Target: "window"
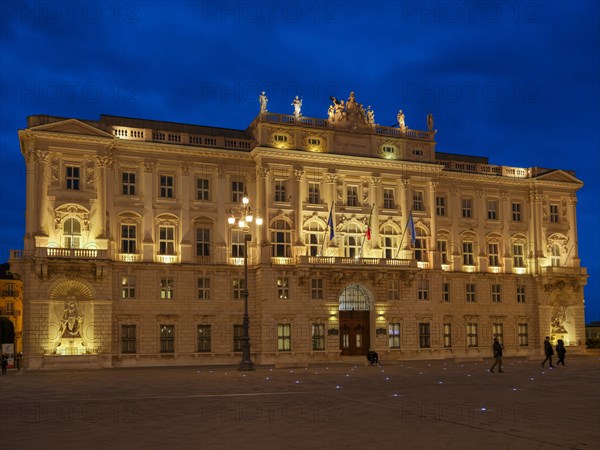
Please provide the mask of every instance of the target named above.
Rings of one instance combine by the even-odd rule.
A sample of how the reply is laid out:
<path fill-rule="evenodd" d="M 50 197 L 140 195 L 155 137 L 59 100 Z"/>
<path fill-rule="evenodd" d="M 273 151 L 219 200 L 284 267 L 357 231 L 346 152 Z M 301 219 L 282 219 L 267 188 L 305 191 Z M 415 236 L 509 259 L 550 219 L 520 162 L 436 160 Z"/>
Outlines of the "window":
<path fill-rule="evenodd" d="M 419 280 L 418 289 L 418 300 L 422 301 L 426 301 L 428 300 L 428 296 L 429 284 L 427 279 L 421 279 Z"/>
<path fill-rule="evenodd" d="M 476 301 L 476 287 L 475 283 L 467 283 L 465 287 L 466 293 L 466 302 L 473 303 Z"/>
<path fill-rule="evenodd" d="M 514 267 L 525 267 L 524 260 L 524 248 L 523 244 L 519 243 L 515 243 L 514 245 L 513 243 L 513 257 Z"/>
<path fill-rule="evenodd" d="M 159 226 L 159 254 L 164 255 L 175 255 L 174 226 Z"/>
<path fill-rule="evenodd" d="M 391 209 L 395 208 L 395 199 L 394 192 L 395 192 L 393 188 L 384 188 L 383 193 L 383 199 L 384 203 L 383 207 L 386 209 Z"/>
<path fill-rule="evenodd" d="M 558 223 L 559 221 L 559 205 L 557 204 L 550 204 L 549 207 L 550 211 L 550 215 L 549 215 L 551 224 L 552 223 Z"/>
<path fill-rule="evenodd" d="M 324 298 L 323 293 L 323 279 L 319 277 L 314 277 L 316 278 L 311 278 L 311 299 L 316 300 L 321 300 Z"/>
<path fill-rule="evenodd" d="M 419 261 L 424 262 L 428 261 L 427 242 L 427 237 L 423 236 L 424 231 L 420 228 L 417 228 L 416 233 L 417 235 L 415 239 L 415 247 L 414 252 L 415 260 Z"/>
<path fill-rule="evenodd" d="M 400 338 L 400 323 L 389 323 L 388 327 L 388 331 L 389 349 L 399 349 L 401 345 Z"/>
<path fill-rule="evenodd" d="M 284 220 L 275 220 L 271 233 L 272 251 L 272 257 L 284 257 L 289 258 L 292 254 L 292 247 L 291 243 L 292 239 L 291 227 L 289 223 Z"/>
<path fill-rule="evenodd" d="M 175 341 L 174 331 L 175 325 L 160 325 L 160 353 L 174 353 L 174 339 Z"/>
<path fill-rule="evenodd" d="M 309 182 L 308 185 L 308 203 L 311 204 L 319 204 L 320 202 L 320 184 L 317 182 Z"/>
<path fill-rule="evenodd" d="M 305 244 L 307 248 L 309 256 L 320 256 L 322 249 L 323 238 L 324 236 L 323 229 L 319 223 L 315 221 L 312 221 L 308 223 L 307 227 L 304 232 Z"/>
<path fill-rule="evenodd" d="M 121 253 L 126 254 L 137 254 L 136 241 L 136 225 L 123 224 L 121 227 Z"/>
<path fill-rule="evenodd" d="M 312 351 L 325 350 L 325 324 L 312 324 L 311 330 L 312 338 Z"/>
<path fill-rule="evenodd" d="M 439 216 L 446 216 L 446 198 L 444 197 L 436 197 L 436 215 Z"/>
<path fill-rule="evenodd" d="M 231 201 L 234 203 L 241 203 L 245 195 L 245 189 L 244 182 L 242 181 L 238 181 L 234 180 L 231 184 Z"/>
<path fill-rule="evenodd" d="M 277 324 L 277 342 L 278 348 L 277 346 L 278 351 L 291 351 L 291 324 Z"/>
<path fill-rule="evenodd" d="M 63 246 L 66 248 L 80 248 L 81 242 L 81 225 L 78 219 L 70 218 L 65 220 L 63 228 Z"/>
<path fill-rule="evenodd" d="M 452 325 L 449 323 L 444 323 L 443 326 L 443 342 L 444 348 L 451 348 L 452 346 L 452 337 L 451 333 Z"/>
<path fill-rule="evenodd" d="M 519 222 L 521 221 L 521 203 L 517 202 L 513 202 L 512 205 L 512 221 Z"/>
<path fill-rule="evenodd" d="M 129 325 L 121 325 L 121 353 L 126 354 L 135 354 L 137 345 L 136 330 L 136 325 Z"/>
<path fill-rule="evenodd" d="M 174 279 L 170 277 L 163 277 L 160 281 L 160 299 L 174 299 Z"/>
<path fill-rule="evenodd" d="M 526 299 L 526 294 L 525 285 L 521 284 L 517 285 L 517 303 L 525 303 Z"/>
<path fill-rule="evenodd" d="M 467 342 L 467 346 L 470 347 L 478 347 L 478 337 L 477 324 L 475 323 L 467 323 L 466 326 Z"/>
<path fill-rule="evenodd" d="M 491 288 L 492 294 L 492 302 L 495 303 L 500 303 L 501 301 L 501 285 L 499 284 L 492 284 Z"/>
<path fill-rule="evenodd" d="M 244 330 L 243 325 L 233 325 L 233 351 L 236 352 L 240 352 L 244 349 L 243 348 L 245 342 L 244 335 Z"/>
<path fill-rule="evenodd" d="M 445 302 L 450 302 L 450 283 L 446 282 L 442 284 L 442 301 Z"/>
<path fill-rule="evenodd" d="M 136 195 L 136 172 L 122 172 L 122 195 Z"/>
<path fill-rule="evenodd" d="M 274 201 L 279 202 L 286 202 L 287 200 L 287 195 L 286 182 L 283 180 L 277 180 L 275 181 L 274 192 Z"/>
<path fill-rule="evenodd" d="M 66 166 L 66 174 L 65 178 L 66 182 L 66 189 L 73 190 L 80 190 L 80 168 L 75 166 Z"/>
<path fill-rule="evenodd" d="M 243 295 L 245 288 L 245 281 L 243 278 L 237 279 L 237 278 L 232 280 L 233 298 L 235 300 L 239 300 L 244 298 Z"/>
<path fill-rule="evenodd" d="M 524 347 L 528 346 L 528 324 L 526 323 L 518 323 L 518 339 L 519 345 L 520 347 Z"/>
<path fill-rule="evenodd" d="M 399 280 L 393 279 L 388 279 L 387 282 L 387 299 L 390 300 L 399 300 L 400 298 L 400 284 Z"/>
<path fill-rule="evenodd" d="M 424 195 L 423 191 L 414 191 L 413 194 L 413 210 L 416 211 L 425 211 L 424 200 Z"/>
<path fill-rule="evenodd" d="M 473 217 L 472 204 L 472 199 L 462 199 L 462 217 L 465 218 L 471 218 Z"/>
<path fill-rule="evenodd" d="M 200 227 L 196 229 L 196 256 L 210 256 L 210 228 Z"/>
<path fill-rule="evenodd" d="M 244 258 L 245 246 L 244 244 L 245 240 L 245 232 L 241 230 L 231 230 L 231 256 L 234 258 Z"/>
<path fill-rule="evenodd" d="M 419 323 L 419 347 L 422 348 L 430 348 L 430 324 L 428 323 Z"/>
<path fill-rule="evenodd" d="M 463 265 L 468 266 L 474 266 L 475 264 L 473 249 L 473 242 L 469 241 L 465 241 L 464 243 L 463 241 Z"/>
<path fill-rule="evenodd" d="M 396 232 L 395 228 L 390 225 L 384 225 L 381 229 L 380 236 L 382 252 L 383 257 L 387 259 L 393 259 L 396 257 L 398 249 L 398 236 Z"/>
<path fill-rule="evenodd" d="M 205 178 L 196 178 L 196 200 L 202 201 L 206 201 L 210 200 L 210 180 Z"/>
<path fill-rule="evenodd" d="M 438 251 L 440 254 L 441 264 L 445 264 L 444 265 L 448 264 L 447 241 L 445 240 L 438 240 L 437 243 L 437 247 Z"/>
<path fill-rule="evenodd" d="M 359 227 L 355 224 L 349 224 L 347 230 L 345 237 L 345 257 L 359 257 L 361 248 L 362 239 L 364 235 L 364 231 L 359 229 Z"/>
<path fill-rule="evenodd" d="M 199 277 L 197 280 L 198 299 L 203 300 L 209 300 L 210 298 L 210 278 Z"/>
<path fill-rule="evenodd" d="M 498 337 L 499 342 L 502 346 L 503 344 L 503 324 L 501 323 L 493 323 L 492 326 L 492 336 L 494 337 Z"/>
<path fill-rule="evenodd" d="M 551 247 L 551 265 L 554 267 L 558 267 L 562 264 L 560 264 L 561 260 L 560 252 L 560 248 L 558 244 L 553 244 Z"/>
<path fill-rule="evenodd" d="M 174 198 L 174 177 L 170 175 L 160 175 L 160 187 L 159 196 L 162 198 Z"/>
<path fill-rule="evenodd" d="M 211 352 L 211 325 L 207 324 L 199 324 L 197 330 L 197 352 L 202 353 Z"/>
<path fill-rule="evenodd" d="M 358 186 L 353 185 L 349 185 L 348 187 L 347 185 L 347 206 L 359 206 L 358 201 Z"/>
<path fill-rule="evenodd" d="M 488 258 L 489 266 L 492 267 L 499 267 L 500 265 L 499 252 L 499 244 L 497 243 L 489 243 L 488 246 Z"/>
<path fill-rule="evenodd" d="M 121 298 L 126 299 L 132 299 L 136 297 L 136 276 L 123 276 L 121 283 Z"/>
<path fill-rule="evenodd" d="M 489 219 L 487 220 L 498 220 L 498 201 L 496 200 L 489 200 L 487 203 L 488 214 L 487 218 Z"/>
<path fill-rule="evenodd" d="M 279 299 L 288 299 L 289 297 L 289 279 L 287 278 L 277 278 L 277 295 Z"/>

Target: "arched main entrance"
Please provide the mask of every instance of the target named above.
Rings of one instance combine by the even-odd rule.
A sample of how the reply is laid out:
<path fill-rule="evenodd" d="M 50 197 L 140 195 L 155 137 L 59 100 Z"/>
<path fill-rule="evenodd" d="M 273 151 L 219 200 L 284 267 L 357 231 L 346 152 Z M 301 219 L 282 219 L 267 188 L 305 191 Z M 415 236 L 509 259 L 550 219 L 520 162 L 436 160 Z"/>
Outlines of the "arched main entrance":
<path fill-rule="evenodd" d="M 339 298 L 340 347 L 342 356 L 346 356 L 365 355 L 369 349 L 369 323 L 370 297 L 368 291 L 362 286 L 358 284 L 352 284 L 347 286 L 342 292 Z"/>

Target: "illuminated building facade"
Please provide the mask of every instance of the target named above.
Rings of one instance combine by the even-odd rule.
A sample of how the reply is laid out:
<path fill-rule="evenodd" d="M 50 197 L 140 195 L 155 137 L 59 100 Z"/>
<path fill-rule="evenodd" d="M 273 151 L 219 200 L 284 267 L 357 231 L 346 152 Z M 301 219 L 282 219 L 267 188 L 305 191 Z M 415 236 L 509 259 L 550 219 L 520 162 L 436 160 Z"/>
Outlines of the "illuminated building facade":
<path fill-rule="evenodd" d="M 9 271 L 9 264 L 0 264 L 0 318 L 2 331 L 0 334 L 2 343 L 7 343 L 14 344 L 14 351 L 17 353 L 22 352 L 22 332 L 23 318 L 22 314 L 23 302 L 23 293 L 22 282 L 14 277 Z"/>
<path fill-rule="evenodd" d="M 480 358 L 490 356 L 493 336 L 499 336 L 508 356 L 539 356 L 545 335 L 563 339 L 573 352 L 583 351 L 585 339 L 583 291 L 587 276 L 579 261 L 576 221 L 576 193 L 583 185 L 571 171 L 491 165 L 486 158 L 436 152 L 433 117 L 428 115 L 425 132 L 408 128 L 400 111 L 395 128 L 376 125 L 372 109 L 365 110 L 351 94 L 346 102 L 334 98 L 326 119 L 302 117 L 300 101 L 292 115 L 270 113 L 263 95 L 260 112 L 245 131 L 111 116 L 95 121 L 45 116 L 29 116 L 27 128 L 18 132 L 27 167 L 27 219 L 24 249 L 11 252 L 11 270 L 24 280 L 24 358 L 29 369 L 71 366 L 116 366 L 238 363 L 241 355 L 244 278 L 244 233 L 227 222 L 245 195 L 264 220 L 262 227 L 252 223 L 247 247 L 251 358 L 258 364 L 294 364 L 362 359 L 370 347 L 376 350 L 383 361 L 423 358 Z"/>

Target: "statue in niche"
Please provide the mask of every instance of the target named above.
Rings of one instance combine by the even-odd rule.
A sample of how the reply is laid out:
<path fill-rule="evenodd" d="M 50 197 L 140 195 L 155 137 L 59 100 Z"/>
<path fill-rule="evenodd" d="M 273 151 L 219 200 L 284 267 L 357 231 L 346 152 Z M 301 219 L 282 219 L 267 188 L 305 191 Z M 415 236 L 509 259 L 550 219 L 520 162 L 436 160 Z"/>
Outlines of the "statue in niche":
<path fill-rule="evenodd" d="M 561 305 L 557 305 L 554 309 L 552 319 L 551 318 L 552 332 L 554 334 L 563 334 L 568 333 L 564 326 L 564 324 L 566 321 L 566 306 Z"/>
<path fill-rule="evenodd" d="M 267 108 L 268 98 L 265 93 L 265 91 L 262 91 L 259 97 L 260 109 L 260 114 L 265 113 L 267 112 Z"/>
<path fill-rule="evenodd" d="M 66 301 L 59 331 L 62 333 L 60 337 L 70 339 L 81 338 L 81 334 L 82 316 L 79 315 L 75 296 L 71 295 L 68 296 Z"/>
<path fill-rule="evenodd" d="M 293 100 L 291 105 L 294 107 L 294 116 L 296 120 L 299 120 L 302 115 L 301 113 L 302 101 L 298 96 L 295 96 L 295 99 Z"/>
<path fill-rule="evenodd" d="M 434 127 L 434 123 L 433 114 L 431 113 L 430 112 L 427 116 L 427 123 L 428 131 L 433 131 Z"/>
<path fill-rule="evenodd" d="M 402 132 L 406 131 L 405 116 L 402 110 L 399 110 L 397 117 L 399 127 Z"/>

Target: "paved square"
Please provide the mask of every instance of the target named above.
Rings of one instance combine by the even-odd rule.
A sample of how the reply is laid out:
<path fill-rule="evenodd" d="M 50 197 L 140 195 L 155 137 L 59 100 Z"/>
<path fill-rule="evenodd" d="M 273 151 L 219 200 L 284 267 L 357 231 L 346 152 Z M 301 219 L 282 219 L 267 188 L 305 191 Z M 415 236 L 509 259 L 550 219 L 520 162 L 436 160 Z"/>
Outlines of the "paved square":
<path fill-rule="evenodd" d="M 582 449 L 597 450 L 600 446 L 600 361 L 599 357 L 569 357 L 566 366 L 552 370 L 540 368 L 541 361 L 505 358 L 505 373 L 489 373 L 490 360 L 480 363 L 457 363 L 449 361 L 412 361 L 375 367 L 345 364 L 315 365 L 308 368 L 282 369 L 259 367 L 254 372 L 240 372 L 231 366 L 116 369 L 79 371 L 11 372 L 0 379 L 0 448 L 5 449 L 193 449 L 447 449 Z"/>

